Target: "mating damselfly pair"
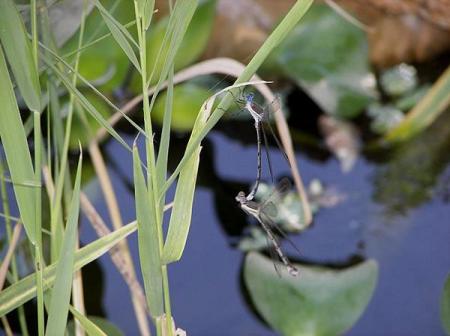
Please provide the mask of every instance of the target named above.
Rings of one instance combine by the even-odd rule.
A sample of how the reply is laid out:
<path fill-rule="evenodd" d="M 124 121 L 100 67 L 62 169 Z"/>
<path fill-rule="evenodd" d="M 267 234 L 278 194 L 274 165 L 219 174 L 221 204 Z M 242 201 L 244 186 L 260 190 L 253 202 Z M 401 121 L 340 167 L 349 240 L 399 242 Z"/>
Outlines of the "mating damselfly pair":
<path fill-rule="evenodd" d="M 281 106 L 279 99 L 265 106 L 264 108 L 255 101 L 255 97 L 253 93 L 249 93 L 240 98 L 235 99 L 238 106 L 249 113 L 253 119 L 256 133 L 257 147 L 257 169 L 256 180 L 250 192 L 247 194 L 241 190 L 235 198 L 242 210 L 247 214 L 255 218 L 263 229 L 265 233 L 270 246 L 272 247 L 291 275 L 296 276 L 298 272 L 297 268 L 292 265 L 288 258 L 284 255 L 277 238 L 277 233 L 285 238 L 286 236 L 279 226 L 272 219 L 276 215 L 277 209 L 277 202 L 282 201 L 282 197 L 290 190 L 291 185 L 288 179 L 283 179 L 276 187 L 273 193 L 267 198 L 260 202 L 254 201 L 262 176 L 262 141 L 264 141 L 264 146 L 270 175 L 273 183 L 273 171 L 268 148 L 268 138 L 265 131 L 265 127 L 269 130 L 287 161 L 287 158 L 279 141 L 270 123 L 270 118 Z M 290 243 L 296 248 L 292 242 Z M 277 272 L 276 264 L 274 263 Z"/>

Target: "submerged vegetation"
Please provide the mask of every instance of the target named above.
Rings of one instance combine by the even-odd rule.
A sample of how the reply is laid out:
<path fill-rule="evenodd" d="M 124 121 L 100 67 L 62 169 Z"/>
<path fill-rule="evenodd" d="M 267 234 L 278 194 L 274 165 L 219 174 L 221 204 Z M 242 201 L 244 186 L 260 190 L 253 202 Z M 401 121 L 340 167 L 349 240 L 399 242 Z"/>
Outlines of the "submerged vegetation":
<path fill-rule="evenodd" d="M 256 73 L 268 78 L 284 78 L 303 92 L 310 105 L 322 111 L 317 125 L 324 138 L 323 145 L 317 146 L 317 133 L 297 131 L 285 118 L 308 118 L 309 109 L 287 111 L 288 89 L 281 88 L 282 99 L 269 120 L 276 128 L 295 188 L 284 194 L 274 206 L 274 213 L 262 220 L 260 205 L 268 203 L 273 186 L 258 181 L 249 194 L 240 186 L 213 178 L 228 198 L 224 204 L 236 207 L 235 195 L 242 209 L 262 224 L 235 243 L 246 255 L 242 267 L 242 281 L 255 311 L 275 331 L 285 335 L 337 335 L 350 330 L 364 312 L 374 294 L 380 272 L 377 260 L 365 257 L 335 265 L 306 261 L 291 264 L 278 244 L 291 233 L 311 230 L 313 217 L 319 209 L 338 205 L 346 196 L 328 192 L 317 179 L 305 189 L 294 152 L 293 142 L 326 148 L 339 159 L 344 170 L 350 171 L 362 151 L 375 161 L 379 152 L 388 150 L 391 160 L 374 174 L 374 201 L 384 205 L 388 217 L 404 213 L 431 198 L 422 190 L 432 187 L 448 165 L 447 152 L 450 136 L 444 123 L 432 123 L 437 119 L 445 121 L 450 100 L 450 71 L 447 64 L 434 80 L 421 81 L 414 66 L 403 64 L 375 73 L 369 62 L 367 34 L 336 7 L 305 0 L 292 1 L 292 5 L 244 64 L 228 58 L 200 60 L 212 37 L 218 0 L 153 1 L 149 0 L 76 0 L 71 6 L 65 1 L 29 1 L 0 0 L 0 162 L 2 263 L 0 269 L 0 314 L 5 334 L 46 335 L 119 335 L 123 333 L 106 318 L 89 314 L 89 294 L 83 287 L 84 270 L 107 253 L 127 285 L 140 335 L 184 335 L 184 328 L 175 312 L 168 268 L 176 265 L 184 255 L 192 220 L 196 187 L 201 181 L 201 164 L 208 166 L 208 135 L 220 120 L 254 125 L 249 142 L 256 144 L 254 132 L 258 134 L 259 159 L 263 142 L 269 147 L 272 143 L 248 113 L 253 99 L 272 103 L 275 99 L 272 83 L 261 79 Z M 119 146 L 116 161 L 132 160 L 130 188 L 134 197 L 135 219 L 126 224 L 124 210 L 100 144 L 108 138 Z M 87 183 L 96 178 L 107 206 L 108 220 L 94 205 L 95 193 L 88 193 Z M 440 311 L 443 328 L 449 334 L 449 279 L 442 290 Z M 79 219 L 86 218 L 98 237 L 83 245 Z M 267 248 L 267 239 L 275 249 L 272 262 L 256 250 Z M 239 221 L 228 208 L 217 210 L 228 221 Z M 181 155 L 177 142 L 181 133 L 187 136 Z M 273 174 L 271 161 L 263 169 Z M 414 164 L 416 169 L 408 176 L 404 174 Z M 243 117 L 232 110 L 248 110 Z M 126 240 L 136 233 L 137 240 Z M 189 273 L 182 280 L 189 283 Z"/>

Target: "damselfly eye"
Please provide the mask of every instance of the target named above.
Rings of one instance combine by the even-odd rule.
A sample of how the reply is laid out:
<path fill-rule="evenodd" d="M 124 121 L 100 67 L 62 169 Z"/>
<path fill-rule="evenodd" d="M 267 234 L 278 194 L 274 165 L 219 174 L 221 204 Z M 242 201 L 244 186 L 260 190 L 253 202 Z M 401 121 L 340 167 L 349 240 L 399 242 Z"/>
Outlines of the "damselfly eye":
<path fill-rule="evenodd" d="M 246 101 L 251 102 L 253 101 L 254 95 L 253 93 L 250 93 L 246 95 Z"/>

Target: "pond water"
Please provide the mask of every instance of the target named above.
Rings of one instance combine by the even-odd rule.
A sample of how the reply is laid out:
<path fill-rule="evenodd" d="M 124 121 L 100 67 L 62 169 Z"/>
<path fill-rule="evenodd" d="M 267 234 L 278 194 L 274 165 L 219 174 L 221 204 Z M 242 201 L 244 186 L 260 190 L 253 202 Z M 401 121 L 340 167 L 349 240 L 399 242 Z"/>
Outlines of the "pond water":
<path fill-rule="evenodd" d="M 361 155 L 352 171 L 346 174 L 342 173 L 338 162 L 332 157 L 303 151 L 297 143 L 296 156 L 304 181 L 308 182 L 316 178 L 345 195 L 345 201 L 332 208 L 323 209 L 315 216 L 313 226 L 302 234 L 289 236 L 301 250 L 301 256 L 284 243 L 283 248 L 293 260 L 313 264 L 340 266 L 350 264 L 359 259 L 374 258 L 379 262 L 379 279 L 373 296 L 363 315 L 347 334 L 352 335 L 444 335 L 439 316 L 439 303 L 445 278 L 450 270 L 450 190 L 450 168 L 449 162 L 450 136 L 444 120 L 408 144 L 390 153 Z M 247 189 L 255 178 L 256 148 L 248 137 L 231 138 L 228 131 L 217 130 L 212 132 L 204 143 L 190 232 L 182 260 L 169 266 L 169 273 L 172 309 L 177 325 L 192 335 L 275 335 L 257 315 L 249 302 L 241 274 L 244 254 L 233 246 L 248 220 L 235 204 L 234 195 L 245 185 Z M 101 299 L 101 306 L 97 304 L 87 311 L 92 314 L 103 313 L 129 336 L 138 333 L 127 287 L 107 256 L 100 258 L 100 268 L 92 266 L 92 272 L 87 272 L 89 285 L 99 286 L 92 296 Z M 131 180 L 132 158 L 117 143 L 111 141 L 104 146 L 116 192 L 119 195 L 124 223 L 135 219 L 133 192 L 127 185 Z M 280 152 L 272 147 L 271 154 L 273 167 L 277 177 L 289 175 L 289 170 Z M 84 217 L 82 227 L 82 240 L 88 242 L 96 237 Z M 136 233 L 129 238 L 136 266 L 138 262 Z M 108 218 L 103 201 L 94 199 L 94 203 L 102 215 Z M 234 129 L 235 134 L 253 134 L 251 125 L 240 130 Z M 174 141 L 174 149 L 182 150 L 185 138 Z M 96 182 L 92 182 L 88 189 L 91 195 L 99 190 Z M 180 158 L 172 158 L 174 163 Z"/>

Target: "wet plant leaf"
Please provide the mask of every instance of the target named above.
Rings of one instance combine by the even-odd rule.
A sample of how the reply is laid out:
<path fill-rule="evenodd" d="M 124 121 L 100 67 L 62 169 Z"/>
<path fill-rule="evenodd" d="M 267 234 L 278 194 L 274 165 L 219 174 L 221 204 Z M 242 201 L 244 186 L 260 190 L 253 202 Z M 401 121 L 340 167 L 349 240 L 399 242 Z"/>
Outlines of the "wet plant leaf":
<path fill-rule="evenodd" d="M 281 278 L 277 273 L 271 260 L 257 253 L 249 253 L 245 259 L 244 268 L 244 279 L 246 287 L 257 310 L 269 325 L 282 335 L 339 335 L 350 329 L 362 314 L 370 300 L 376 285 L 378 270 L 376 261 L 370 260 L 343 270 L 338 270 L 315 266 L 305 266 L 295 265 L 299 270 L 299 275 L 295 277 L 289 276 L 288 272 L 280 264 Z"/>
<path fill-rule="evenodd" d="M 312 6 L 310 10 L 289 36 L 272 55 L 267 64 L 268 68 L 277 68 L 288 77 L 296 81 L 315 101 L 320 107 L 328 113 L 340 117 L 347 118 L 357 116 L 375 96 L 375 78 L 369 68 L 368 59 L 367 43 L 365 33 L 344 19 L 327 6 L 317 4 Z"/>
<path fill-rule="evenodd" d="M 441 299 L 441 319 L 443 327 L 445 330 L 447 335 L 450 335 L 450 275 L 449 275 L 446 280 L 443 291 Z"/>
<path fill-rule="evenodd" d="M 41 105 L 40 98 L 41 91 L 39 82 L 39 78 L 36 66 L 34 62 L 31 47 L 23 21 L 12 0 L 2 0 L 0 3 L 0 41 L 12 70 L 15 80 L 24 99 L 27 105 L 30 110 L 40 112 Z"/>
<path fill-rule="evenodd" d="M 191 83 L 184 83 L 186 84 L 181 84 L 174 87 L 173 98 L 173 104 L 171 128 L 176 131 L 183 132 L 192 130 L 199 111 L 204 101 L 210 96 L 211 92 L 201 86 Z M 164 115 L 166 97 L 166 93 L 164 91 L 157 99 L 152 112 L 152 117 L 154 121 L 161 125 L 163 121 Z"/>
<path fill-rule="evenodd" d="M 22 184 L 28 181 L 34 181 L 34 171 L 28 146 L 26 134 L 24 129 L 9 75 L 5 59 L 1 47 L 0 50 L 0 104 L 1 108 L 0 117 L 0 137 L 3 149 L 5 152 L 9 170 L 13 183 L 13 187 L 21 218 L 25 228 L 28 237 L 33 244 L 35 241 L 35 201 L 33 189 Z"/>

